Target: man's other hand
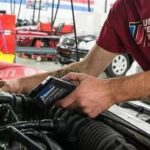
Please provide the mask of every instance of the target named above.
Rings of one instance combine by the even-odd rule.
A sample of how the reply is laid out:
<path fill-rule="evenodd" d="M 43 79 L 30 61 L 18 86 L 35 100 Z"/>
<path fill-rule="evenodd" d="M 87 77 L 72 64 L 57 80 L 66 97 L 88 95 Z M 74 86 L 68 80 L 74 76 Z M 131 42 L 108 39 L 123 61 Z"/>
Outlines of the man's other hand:
<path fill-rule="evenodd" d="M 11 80 L 0 80 L 0 90 L 5 92 L 14 93 L 18 94 L 21 93 L 22 90 L 18 79 L 13 79 Z"/>

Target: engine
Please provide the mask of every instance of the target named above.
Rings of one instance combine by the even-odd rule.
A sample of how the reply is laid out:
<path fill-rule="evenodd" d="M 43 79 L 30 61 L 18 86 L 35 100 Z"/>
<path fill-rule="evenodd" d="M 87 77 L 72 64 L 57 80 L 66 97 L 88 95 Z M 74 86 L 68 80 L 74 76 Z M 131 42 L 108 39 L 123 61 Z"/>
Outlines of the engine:
<path fill-rule="evenodd" d="M 123 104 L 119 106 L 114 106 L 94 119 L 89 118 L 84 114 L 75 110 L 69 110 L 63 109 L 58 107 L 53 104 L 42 106 L 37 105 L 31 97 L 24 95 L 18 95 L 1 92 L 0 95 L 0 150 L 24 150 L 28 149 L 35 150 L 150 150 L 150 112 L 149 105 L 146 107 L 131 102 Z M 143 115 L 144 115 L 144 119 L 141 119 Z"/>

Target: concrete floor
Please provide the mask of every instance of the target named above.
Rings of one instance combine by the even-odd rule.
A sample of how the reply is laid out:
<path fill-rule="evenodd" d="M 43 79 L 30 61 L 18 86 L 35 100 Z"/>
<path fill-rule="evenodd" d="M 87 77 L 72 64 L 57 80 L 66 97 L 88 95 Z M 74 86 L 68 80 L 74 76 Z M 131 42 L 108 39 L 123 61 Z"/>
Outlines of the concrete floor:
<path fill-rule="evenodd" d="M 55 70 L 60 68 L 64 66 L 59 63 L 56 63 L 52 61 L 44 61 L 38 62 L 35 60 L 29 58 L 25 58 L 17 56 L 16 57 L 16 63 L 28 66 L 34 67 L 40 69 L 49 71 L 50 70 Z"/>

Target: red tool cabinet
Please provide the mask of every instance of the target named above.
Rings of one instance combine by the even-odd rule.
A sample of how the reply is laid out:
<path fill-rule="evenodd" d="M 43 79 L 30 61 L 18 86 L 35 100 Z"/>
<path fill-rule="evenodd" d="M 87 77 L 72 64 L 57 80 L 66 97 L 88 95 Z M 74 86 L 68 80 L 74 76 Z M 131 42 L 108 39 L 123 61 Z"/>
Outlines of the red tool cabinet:
<path fill-rule="evenodd" d="M 16 46 L 15 38 L 16 40 L 15 33 L 15 15 L 12 15 L 0 14 L 0 52 L 2 52 L 4 54 L 14 54 L 15 52 L 15 44 Z"/>

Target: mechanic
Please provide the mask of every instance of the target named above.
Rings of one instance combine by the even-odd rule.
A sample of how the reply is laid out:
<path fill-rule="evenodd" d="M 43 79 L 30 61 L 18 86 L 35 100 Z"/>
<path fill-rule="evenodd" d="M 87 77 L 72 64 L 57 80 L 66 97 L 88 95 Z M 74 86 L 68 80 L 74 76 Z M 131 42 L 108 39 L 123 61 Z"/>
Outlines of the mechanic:
<path fill-rule="evenodd" d="M 65 108 L 76 108 L 85 113 L 90 117 L 95 117 L 99 114 L 107 109 L 114 104 L 126 101 L 132 99 L 136 99 L 146 97 L 150 95 L 150 71 L 148 71 L 150 68 L 150 4 L 148 0 L 117 0 L 111 9 L 98 38 L 95 45 L 86 57 L 82 61 L 73 63 L 58 70 L 52 72 L 48 72 L 28 77 L 5 81 L 1 79 L 0 84 L 1 90 L 17 93 L 25 93 L 29 91 L 33 88 L 48 76 L 62 77 L 67 80 L 72 81 L 78 81 L 79 83 L 78 87 L 70 94 L 66 97 L 58 102 L 58 105 Z M 105 69 L 111 62 L 114 57 L 121 53 L 130 53 L 138 62 L 145 71 L 145 72 L 130 76 L 126 77 L 121 77 L 110 79 L 101 80 L 96 78 L 98 75 L 105 70 Z"/>

